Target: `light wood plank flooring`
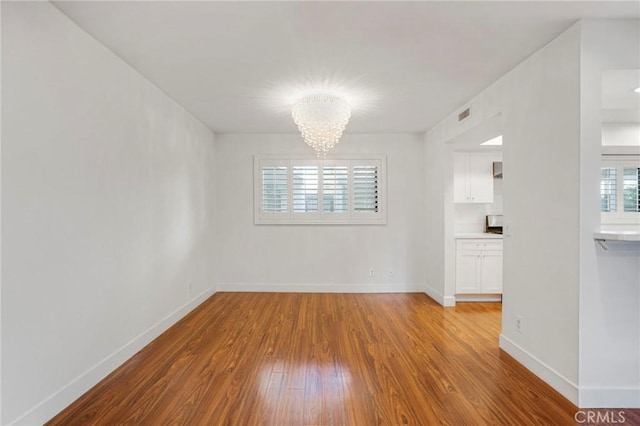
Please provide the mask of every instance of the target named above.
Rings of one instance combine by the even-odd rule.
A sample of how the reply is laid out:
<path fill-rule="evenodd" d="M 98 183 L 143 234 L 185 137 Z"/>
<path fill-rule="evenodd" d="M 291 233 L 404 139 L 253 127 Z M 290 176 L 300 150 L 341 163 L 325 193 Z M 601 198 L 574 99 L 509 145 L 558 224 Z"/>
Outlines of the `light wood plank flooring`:
<path fill-rule="evenodd" d="M 461 303 L 455 308 L 442 308 L 423 294 L 317 294 L 217 293 L 49 422 L 50 425 L 118 424 L 239 425 L 422 425 L 439 424 L 462 425 L 555 425 L 574 424 L 575 407 L 498 348 L 500 325 L 500 303 Z"/>

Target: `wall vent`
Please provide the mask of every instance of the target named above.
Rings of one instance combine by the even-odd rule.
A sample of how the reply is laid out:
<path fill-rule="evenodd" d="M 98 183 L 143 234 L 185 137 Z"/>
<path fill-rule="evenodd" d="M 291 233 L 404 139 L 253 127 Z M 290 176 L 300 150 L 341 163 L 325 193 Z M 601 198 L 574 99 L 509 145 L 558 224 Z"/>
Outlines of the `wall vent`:
<path fill-rule="evenodd" d="M 470 108 L 466 108 L 466 109 L 459 113 L 458 116 L 458 122 L 460 122 L 469 117 L 470 115 Z"/>

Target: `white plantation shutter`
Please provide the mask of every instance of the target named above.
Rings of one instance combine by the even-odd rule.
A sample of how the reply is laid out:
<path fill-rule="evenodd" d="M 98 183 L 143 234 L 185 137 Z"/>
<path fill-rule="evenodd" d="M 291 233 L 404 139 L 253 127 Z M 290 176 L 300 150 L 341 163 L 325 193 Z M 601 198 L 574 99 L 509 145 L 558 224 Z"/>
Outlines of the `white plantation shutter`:
<path fill-rule="evenodd" d="M 260 189 L 254 192 L 256 209 L 255 224 L 386 224 L 385 210 L 386 180 L 385 174 L 386 160 L 383 156 L 378 156 L 359 159 L 314 160 L 261 158 L 255 157 L 255 187 Z"/>
<path fill-rule="evenodd" d="M 636 166 L 637 167 L 623 167 L 623 206 L 624 212 L 631 212 L 635 213 L 640 212 L 640 167 Z"/>
<path fill-rule="evenodd" d="M 318 166 L 300 165 L 295 165 L 292 167 L 293 185 L 292 193 L 293 203 L 293 213 L 317 213 L 319 201 L 318 182 Z"/>
<path fill-rule="evenodd" d="M 361 160 L 351 160 L 351 166 L 353 186 L 352 197 L 352 216 L 361 223 L 368 223 L 385 222 L 386 196 L 386 186 L 385 169 L 386 163 L 382 157 L 381 159 Z"/>
<path fill-rule="evenodd" d="M 617 171 L 616 167 L 602 167 L 601 170 L 600 196 L 601 202 L 601 212 L 615 212 L 617 209 Z"/>
<path fill-rule="evenodd" d="M 349 207 L 349 184 L 348 165 L 326 164 L 323 167 L 322 185 L 323 203 L 323 213 L 333 213 L 337 214 L 344 213 L 348 213 Z"/>
<path fill-rule="evenodd" d="M 266 213 L 285 213 L 288 209 L 288 172 L 286 166 L 264 166 L 262 170 L 262 211 Z"/>
<path fill-rule="evenodd" d="M 604 155 L 601 167 L 600 194 L 600 201 L 601 219 L 603 223 L 619 224 L 640 223 L 640 157 L 614 156 Z"/>
<path fill-rule="evenodd" d="M 353 197 L 354 211 L 362 213 L 377 213 L 379 208 L 378 203 L 378 166 L 374 165 L 358 165 L 353 167 Z"/>

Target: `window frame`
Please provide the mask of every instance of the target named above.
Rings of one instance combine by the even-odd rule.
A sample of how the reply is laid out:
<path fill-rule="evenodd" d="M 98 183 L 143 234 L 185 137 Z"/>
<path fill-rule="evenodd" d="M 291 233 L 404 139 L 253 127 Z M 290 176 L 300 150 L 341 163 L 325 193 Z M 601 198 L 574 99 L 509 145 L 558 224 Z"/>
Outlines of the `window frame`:
<path fill-rule="evenodd" d="M 602 224 L 637 224 L 640 220 L 640 212 L 632 212 L 624 211 L 624 169 L 629 167 L 634 168 L 640 168 L 640 156 L 632 155 L 602 155 L 600 169 L 607 167 L 616 169 L 616 212 L 606 212 L 600 211 Z"/>
<path fill-rule="evenodd" d="M 386 225 L 386 197 L 387 185 L 386 178 L 386 155 L 372 155 L 342 156 L 329 159 L 321 159 L 298 156 L 254 155 L 254 224 L 261 225 Z M 310 213 L 294 212 L 293 199 L 293 167 L 300 166 L 314 166 L 318 167 L 318 211 Z M 362 165 L 370 166 L 374 165 L 378 167 L 377 186 L 377 212 L 355 212 L 353 206 L 353 168 Z M 263 194 L 262 167 L 287 167 L 287 212 L 263 212 Z M 347 212 L 324 212 L 324 166 L 330 167 L 347 166 Z"/>

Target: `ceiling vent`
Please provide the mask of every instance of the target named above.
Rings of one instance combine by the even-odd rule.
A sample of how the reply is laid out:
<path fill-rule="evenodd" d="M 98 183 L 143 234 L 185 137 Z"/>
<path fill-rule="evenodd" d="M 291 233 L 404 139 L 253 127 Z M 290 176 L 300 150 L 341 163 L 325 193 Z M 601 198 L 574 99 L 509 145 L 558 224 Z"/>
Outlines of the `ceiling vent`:
<path fill-rule="evenodd" d="M 458 122 L 461 122 L 470 116 L 470 108 L 466 108 L 466 109 L 459 113 L 458 116 Z"/>

